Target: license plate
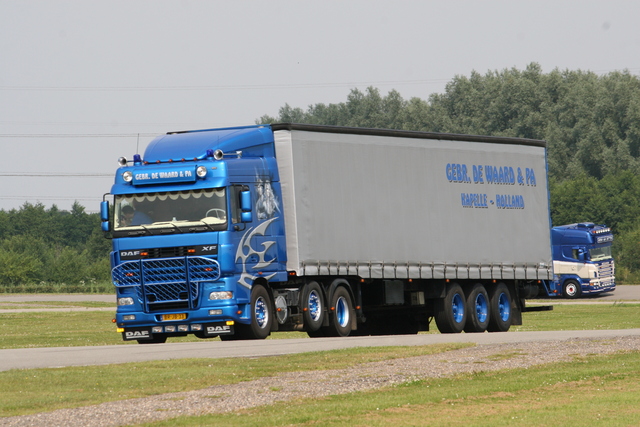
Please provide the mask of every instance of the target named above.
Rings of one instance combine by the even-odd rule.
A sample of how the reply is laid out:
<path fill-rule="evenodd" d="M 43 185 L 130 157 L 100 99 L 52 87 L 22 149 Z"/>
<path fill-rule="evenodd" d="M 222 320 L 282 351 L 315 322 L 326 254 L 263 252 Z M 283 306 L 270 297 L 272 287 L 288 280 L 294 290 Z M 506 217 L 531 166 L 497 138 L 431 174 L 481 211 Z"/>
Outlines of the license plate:
<path fill-rule="evenodd" d="M 181 313 L 177 314 L 166 314 L 162 315 L 162 320 L 165 321 L 179 320 L 183 320 L 187 318 L 187 314 L 185 313 Z"/>

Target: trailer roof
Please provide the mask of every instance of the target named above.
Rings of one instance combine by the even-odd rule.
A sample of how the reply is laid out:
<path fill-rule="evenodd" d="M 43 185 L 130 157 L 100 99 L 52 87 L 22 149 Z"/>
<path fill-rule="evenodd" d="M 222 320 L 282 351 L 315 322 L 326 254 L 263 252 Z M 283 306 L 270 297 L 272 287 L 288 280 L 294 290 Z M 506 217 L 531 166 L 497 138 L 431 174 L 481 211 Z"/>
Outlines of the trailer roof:
<path fill-rule="evenodd" d="M 429 132 L 400 130 L 336 126 L 307 124 L 289 123 L 277 123 L 269 125 L 274 131 L 281 130 L 296 130 L 316 132 L 358 134 L 362 135 L 389 136 L 412 138 L 464 141 L 522 145 L 546 147 L 546 141 L 533 139 L 509 137 L 488 136 Z"/>

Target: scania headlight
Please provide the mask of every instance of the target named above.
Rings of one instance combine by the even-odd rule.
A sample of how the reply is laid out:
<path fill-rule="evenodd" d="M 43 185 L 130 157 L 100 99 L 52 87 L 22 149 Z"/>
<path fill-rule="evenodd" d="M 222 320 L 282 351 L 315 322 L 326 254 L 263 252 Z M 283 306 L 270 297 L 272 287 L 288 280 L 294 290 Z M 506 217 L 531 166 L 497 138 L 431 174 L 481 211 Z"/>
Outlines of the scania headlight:
<path fill-rule="evenodd" d="M 131 171 L 125 171 L 124 173 L 123 171 L 122 177 L 125 182 L 131 182 L 133 178 L 133 175 Z"/>
<path fill-rule="evenodd" d="M 126 297 L 122 298 L 118 298 L 117 303 L 118 306 L 134 305 L 134 301 L 133 298 L 129 297 Z"/>
<path fill-rule="evenodd" d="M 231 291 L 213 291 L 215 292 L 211 292 L 209 296 L 209 300 L 219 300 L 232 299 L 233 297 L 233 292 Z"/>

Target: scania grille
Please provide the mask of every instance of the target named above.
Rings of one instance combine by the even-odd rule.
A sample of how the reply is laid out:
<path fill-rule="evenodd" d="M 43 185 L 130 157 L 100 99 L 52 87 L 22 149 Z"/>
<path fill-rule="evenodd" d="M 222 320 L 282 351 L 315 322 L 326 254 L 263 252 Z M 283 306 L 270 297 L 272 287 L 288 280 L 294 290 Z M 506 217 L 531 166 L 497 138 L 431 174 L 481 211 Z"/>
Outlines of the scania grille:
<path fill-rule="evenodd" d="M 147 259 L 123 262 L 112 270 L 113 281 L 115 286 L 135 286 L 138 298 L 148 312 L 168 310 L 193 309 L 197 304 L 200 282 L 217 280 L 220 276 L 219 264 L 216 260 L 202 257 L 178 257 L 174 258 Z"/>
<path fill-rule="evenodd" d="M 608 262 L 604 262 L 598 266 L 598 277 L 601 278 L 613 277 L 614 275 L 614 261 L 606 261 Z"/>

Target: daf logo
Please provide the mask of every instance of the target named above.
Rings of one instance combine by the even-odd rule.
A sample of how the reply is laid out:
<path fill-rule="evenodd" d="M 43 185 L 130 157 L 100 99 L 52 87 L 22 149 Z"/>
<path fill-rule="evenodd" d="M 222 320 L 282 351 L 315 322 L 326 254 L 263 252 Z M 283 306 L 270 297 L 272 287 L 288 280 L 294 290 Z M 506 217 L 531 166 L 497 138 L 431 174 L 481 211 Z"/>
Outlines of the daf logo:
<path fill-rule="evenodd" d="M 138 250 L 134 251 L 121 251 L 120 256 L 123 257 L 127 257 L 138 256 L 140 255 L 140 251 Z"/>
<path fill-rule="evenodd" d="M 125 332 L 125 336 L 128 340 L 129 339 L 150 338 L 149 331 L 129 331 Z"/>
<path fill-rule="evenodd" d="M 217 249 L 217 245 L 211 245 L 209 246 L 203 246 L 202 249 L 203 252 L 215 251 Z"/>
<path fill-rule="evenodd" d="M 208 326 L 207 329 L 207 333 L 212 334 L 227 333 L 231 333 L 230 326 Z"/>

